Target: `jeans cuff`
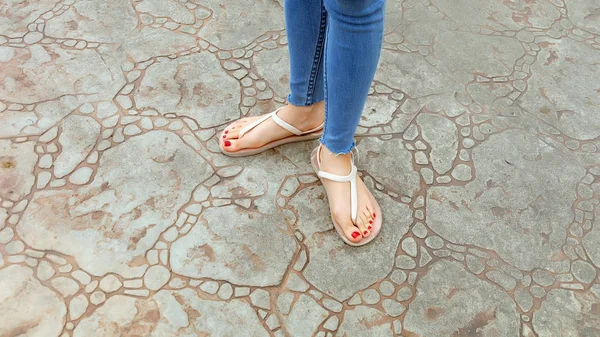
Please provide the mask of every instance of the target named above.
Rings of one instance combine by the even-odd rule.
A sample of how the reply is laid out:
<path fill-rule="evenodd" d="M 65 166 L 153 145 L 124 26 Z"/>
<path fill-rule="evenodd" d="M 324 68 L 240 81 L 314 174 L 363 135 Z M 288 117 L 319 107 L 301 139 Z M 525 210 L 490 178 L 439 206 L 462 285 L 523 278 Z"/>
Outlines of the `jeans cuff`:
<path fill-rule="evenodd" d="M 333 142 L 326 141 L 325 136 L 324 134 L 320 139 L 319 142 L 324 146 L 331 152 L 336 155 L 341 155 L 350 153 L 356 146 L 356 144 L 354 140 L 353 140 L 351 145 L 349 147 L 344 144 L 337 144 Z"/>
<path fill-rule="evenodd" d="M 304 97 L 302 97 L 296 96 L 292 94 L 288 94 L 287 101 L 291 104 L 295 106 L 310 106 L 324 100 L 324 96 L 315 97 L 311 100 L 310 101 Z"/>

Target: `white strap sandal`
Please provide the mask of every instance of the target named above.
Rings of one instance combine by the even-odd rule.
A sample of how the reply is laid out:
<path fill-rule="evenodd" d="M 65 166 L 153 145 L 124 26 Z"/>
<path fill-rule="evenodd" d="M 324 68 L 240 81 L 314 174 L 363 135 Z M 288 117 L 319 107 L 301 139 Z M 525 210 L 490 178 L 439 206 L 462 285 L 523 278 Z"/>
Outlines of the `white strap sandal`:
<path fill-rule="evenodd" d="M 267 114 L 261 118 L 246 126 L 240 131 L 239 138 L 241 138 L 247 133 L 262 123 L 270 118 L 279 126 L 293 134 L 293 135 L 269 143 L 259 148 L 251 149 L 245 149 L 233 152 L 225 150 L 222 136 L 220 139 L 220 147 L 223 154 L 233 157 L 240 157 L 258 154 L 278 146 L 290 143 L 317 139 L 322 135 L 322 131 L 324 127 L 324 123 L 313 129 L 306 131 L 300 131 L 295 127 L 281 119 L 276 113 L 284 107 L 281 107 L 269 114 Z"/>
<path fill-rule="evenodd" d="M 313 168 L 320 179 L 325 179 L 340 183 L 349 182 L 350 184 L 351 219 L 355 224 L 357 219 L 358 205 L 357 182 L 356 183 L 357 168 L 354 164 L 354 155 L 352 155 L 352 168 L 350 174 L 343 176 L 333 174 L 320 170 L 321 165 L 320 154 L 322 145 L 320 145 L 315 149 L 313 151 L 311 157 Z M 377 216 L 375 218 L 373 222 L 371 233 L 369 236 L 356 243 L 349 240 L 342 229 L 332 217 L 333 224 L 338 234 L 345 243 L 351 246 L 362 246 L 372 241 L 379 233 L 381 229 L 382 223 L 381 208 L 371 195 L 372 200 L 371 200 Z"/>

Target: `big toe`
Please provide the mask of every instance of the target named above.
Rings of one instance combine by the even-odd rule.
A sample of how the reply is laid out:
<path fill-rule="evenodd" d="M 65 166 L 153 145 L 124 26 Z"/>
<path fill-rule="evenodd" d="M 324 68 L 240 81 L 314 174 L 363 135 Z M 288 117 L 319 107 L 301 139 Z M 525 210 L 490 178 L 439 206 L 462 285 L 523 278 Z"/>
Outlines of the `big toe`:
<path fill-rule="evenodd" d="M 334 216 L 334 218 L 343 231 L 346 238 L 352 242 L 356 243 L 360 241 L 363 236 L 359 228 L 355 226 L 350 217 L 345 216 L 341 217 Z"/>
<path fill-rule="evenodd" d="M 242 140 L 240 139 L 228 139 L 223 141 L 223 147 L 225 151 L 230 152 L 234 152 L 239 151 L 242 147 Z"/>

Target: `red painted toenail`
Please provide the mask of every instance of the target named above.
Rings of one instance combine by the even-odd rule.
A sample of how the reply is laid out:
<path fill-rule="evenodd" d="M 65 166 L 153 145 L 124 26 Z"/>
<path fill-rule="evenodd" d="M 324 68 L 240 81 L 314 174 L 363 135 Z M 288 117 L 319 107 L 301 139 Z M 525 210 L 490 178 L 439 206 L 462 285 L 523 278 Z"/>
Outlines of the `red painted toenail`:
<path fill-rule="evenodd" d="M 368 229 L 371 230 L 372 228 L 372 226 L 368 226 Z"/>
<path fill-rule="evenodd" d="M 225 130 L 224 134 L 225 133 L 226 135 L 229 131 L 230 130 Z"/>
<path fill-rule="evenodd" d="M 373 215 L 374 219 L 376 216 L 376 214 L 374 212 Z"/>
<path fill-rule="evenodd" d="M 355 240 L 359 235 L 360 237 L 360 233 L 358 232 L 353 232 L 352 235 L 352 236 Z"/>
<path fill-rule="evenodd" d="M 230 147 L 231 143 L 230 141 L 226 141 L 225 140 L 224 145 L 228 147 L 229 145 Z"/>
<path fill-rule="evenodd" d="M 373 220 L 370 220 L 369 223 L 372 224 L 373 224 Z"/>
<path fill-rule="evenodd" d="M 226 137 L 226 135 L 224 135 L 221 137 L 225 139 Z"/>
<path fill-rule="evenodd" d="M 369 233 L 366 231 L 364 231 L 364 235 L 367 235 Z"/>

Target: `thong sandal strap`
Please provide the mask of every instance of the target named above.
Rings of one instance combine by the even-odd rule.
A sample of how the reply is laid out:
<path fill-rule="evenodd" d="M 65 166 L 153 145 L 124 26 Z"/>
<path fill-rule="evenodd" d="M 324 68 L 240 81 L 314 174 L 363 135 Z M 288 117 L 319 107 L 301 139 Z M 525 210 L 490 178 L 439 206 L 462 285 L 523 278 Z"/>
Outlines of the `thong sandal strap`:
<path fill-rule="evenodd" d="M 239 137 L 241 138 L 245 134 L 253 129 L 271 117 L 275 123 L 284 129 L 297 136 L 300 136 L 318 131 L 324 127 L 324 123 L 317 127 L 313 129 L 303 132 L 299 130 L 279 117 L 276 113 L 284 107 L 281 107 L 271 113 L 266 115 L 252 123 L 240 130 Z"/>
<path fill-rule="evenodd" d="M 318 177 L 321 178 L 337 182 L 350 182 L 351 192 L 351 217 L 353 222 L 356 222 L 358 205 L 357 188 L 356 175 L 357 177 L 357 168 L 352 162 L 352 168 L 350 174 L 343 176 L 333 174 L 320 170 L 321 165 L 320 160 L 321 145 L 317 152 L 317 160 L 319 167 Z"/>

